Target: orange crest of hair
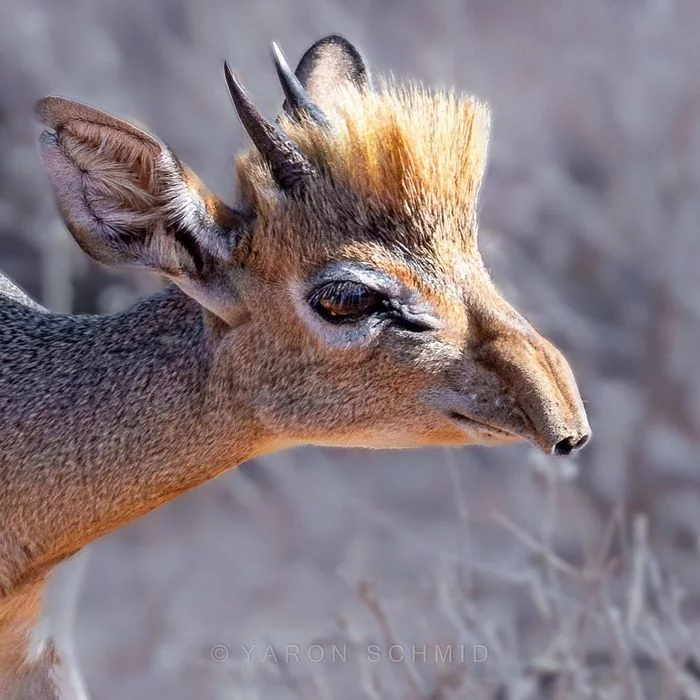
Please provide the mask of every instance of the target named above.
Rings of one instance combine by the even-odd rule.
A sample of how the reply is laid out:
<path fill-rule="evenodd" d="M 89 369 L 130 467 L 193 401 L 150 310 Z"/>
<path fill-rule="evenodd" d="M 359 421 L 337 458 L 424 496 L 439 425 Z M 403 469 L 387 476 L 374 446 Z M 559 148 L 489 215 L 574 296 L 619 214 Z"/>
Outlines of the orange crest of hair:
<path fill-rule="evenodd" d="M 378 203 L 413 214 L 428 210 L 443 212 L 454 208 L 473 209 L 484 172 L 489 138 L 490 116 L 488 107 L 471 97 L 461 97 L 446 92 L 428 92 L 419 86 L 399 87 L 384 84 L 376 91 L 360 91 L 350 86 L 338 88 L 331 105 L 323 105 L 333 126 L 333 133 L 328 133 L 308 121 L 295 122 L 283 116 L 282 126 L 298 145 L 333 183 L 345 186 Z M 250 163 L 244 158 L 240 165 L 243 172 Z"/>

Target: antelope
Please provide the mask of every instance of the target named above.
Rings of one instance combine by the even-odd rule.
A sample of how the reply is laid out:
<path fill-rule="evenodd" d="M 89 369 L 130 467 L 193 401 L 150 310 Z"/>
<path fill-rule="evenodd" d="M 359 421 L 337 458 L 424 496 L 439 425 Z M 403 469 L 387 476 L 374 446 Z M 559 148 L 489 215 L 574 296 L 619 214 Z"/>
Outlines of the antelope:
<path fill-rule="evenodd" d="M 277 121 L 266 120 L 225 63 L 225 78 L 233 105 L 254 147 L 237 159 L 238 199 L 233 207 L 214 196 L 168 146 L 142 129 L 86 105 L 54 96 L 39 100 L 35 111 L 41 123 L 40 154 L 63 219 L 79 247 L 100 264 L 155 270 L 172 284 L 122 313 L 92 316 L 56 314 L 41 307 L 3 277 L 0 307 L 0 695 L 4 698 L 66 698 L 72 693 L 41 603 L 55 566 L 97 539 L 248 459 L 301 444 L 389 448 L 530 442 L 548 454 L 568 455 L 588 441 L 590 428 L 572 371 L 561 353 L 501 297 L 488 274 L 477 247 L 477 202 L 486 161 L 490 119 L 488 108 L 474 98 L 372 80 L 360 52 L 345 39 L 331 35 L 310 46 L 293 73 L 279 48 L 273 44 L 275 66 L 286 99 Z"/>

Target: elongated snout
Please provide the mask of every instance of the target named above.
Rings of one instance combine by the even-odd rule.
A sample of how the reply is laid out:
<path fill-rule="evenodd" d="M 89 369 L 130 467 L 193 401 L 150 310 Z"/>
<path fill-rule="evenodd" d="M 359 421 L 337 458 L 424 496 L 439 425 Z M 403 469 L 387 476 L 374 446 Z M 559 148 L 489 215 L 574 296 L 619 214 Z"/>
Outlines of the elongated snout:
<path fill-rule="evenodd" d="M 476 341 L 466 348 L 456 379 L 459 386 L 459 407 L 452 406 L 452 412 L 466 420 L 529 440 L 549 454 L 568 455 L 584 446 L 591 436 L 591 430 L 573 373 L 562 353 L 511 308 L 506 306 L 507 313 L 500 317 L 491 313 Z"/>
<path fill-rule="evenodd" d="M 511 401 L 500 401 L 506 408 L 504 412 L 495 411 L 492 420 L 506 430 L 514 432 L 538 444 L 545 452 L 560 455 L 568 455 L 585 445 L 590 438 L 591 430 L 575 379 L 568 363 L 559 350 L 528 325 L 524 330 L 504 329 L 475 349 L 472 357 L 476 365 L 492 375 L 498 386 L 498 397 L 508 397 Z M 488 398 L 483 396 L 483 408 L 488 410 Z"/>

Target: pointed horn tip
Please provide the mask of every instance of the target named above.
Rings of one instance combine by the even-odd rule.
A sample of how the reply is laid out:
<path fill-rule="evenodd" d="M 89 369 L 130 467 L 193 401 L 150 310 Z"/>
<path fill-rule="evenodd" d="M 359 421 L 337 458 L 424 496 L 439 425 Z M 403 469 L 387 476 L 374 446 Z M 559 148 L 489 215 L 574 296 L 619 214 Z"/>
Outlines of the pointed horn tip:
<path fill-rule="evenodd" d="M 280 80 L 286 99 L 284 110 L 299 119 L 301 113 L 305 113 L 314 123 L 325 128 L 329 127 L 328 118 L 320 107 L 314 103 L 307 90 L 296 75 L 289 65 L 277 42 L 272 42 L 272 52 L 276 71 Z"/>
<path fill-rule="evenodd" d="M 224 59 L 223 62 L 224 74 L 227 81 L 235 81 L 235 77 L 232 72 L 227 60 Z"/>
<path fill-rule="evenodd" d="M 275 40 L 271 44 L 271 48 L 274 60 L 276 64 L 280 64 L 285 67 L 289 65 L 284 54 L 279 45 Z"/>
<path fill-rule="evenodd" d="M 225 78 L 230 96 L 233 100 L 237 110 L 238 110 L 238 103 L 240 99 L 247 98 L 247 93 L 245 89 L 229 66 L 228 61 L 224 60 L 223 65 Z"/>
<path fill-rule="evenodd" d="M 244 91 L 244 89 L 241 82 L 238 78 L 236 74 L 231 68 L 228 61 L 224 60 L 224 72 L 226 79 L 229 84 L 234 84 L 240 91 Z"/>
<path fill-rule="evenodd" d="M 278 75 L 285 75 L 289 77 L 293 76 L 294 74 L 290 67 L 286 58 L 279 45 L 273 41 L 271 45 L 273 58 Z"/>

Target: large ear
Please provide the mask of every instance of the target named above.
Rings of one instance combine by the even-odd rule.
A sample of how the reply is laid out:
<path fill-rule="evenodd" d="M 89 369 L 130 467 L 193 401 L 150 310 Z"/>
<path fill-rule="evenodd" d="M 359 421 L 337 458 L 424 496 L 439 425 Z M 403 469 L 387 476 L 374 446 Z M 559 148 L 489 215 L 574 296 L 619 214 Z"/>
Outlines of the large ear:
<path fill-rule="evenodd" d="M 370 76 L 363 58 L 357 48 L 343 37 L 336 35 L 330 35 L 314 43 L 305 53 L 301 59 L 295 72 L 297 77 L 313 99 L 323 108 L 331 108 L 339 86 L 350 84 L 360 90 L 371 89 Z"/>
<path fill-rule="evenodd" d="M 164 144 L 140 129 L 91 107 L 57 97 L 46 97 L 36 105 L 37 116 L 48 129 L 40 136 L 40 152 L 64 220 L 78 244 L 93 258 L 105 264 L 148 268 L 167 276 L 205 307 L 228 322 L 237 312 L 237 297 L 234 287 L 236 246 L 249 223 L 249 217 L 228 207 L 206 189 L 199 180 Z"/>

